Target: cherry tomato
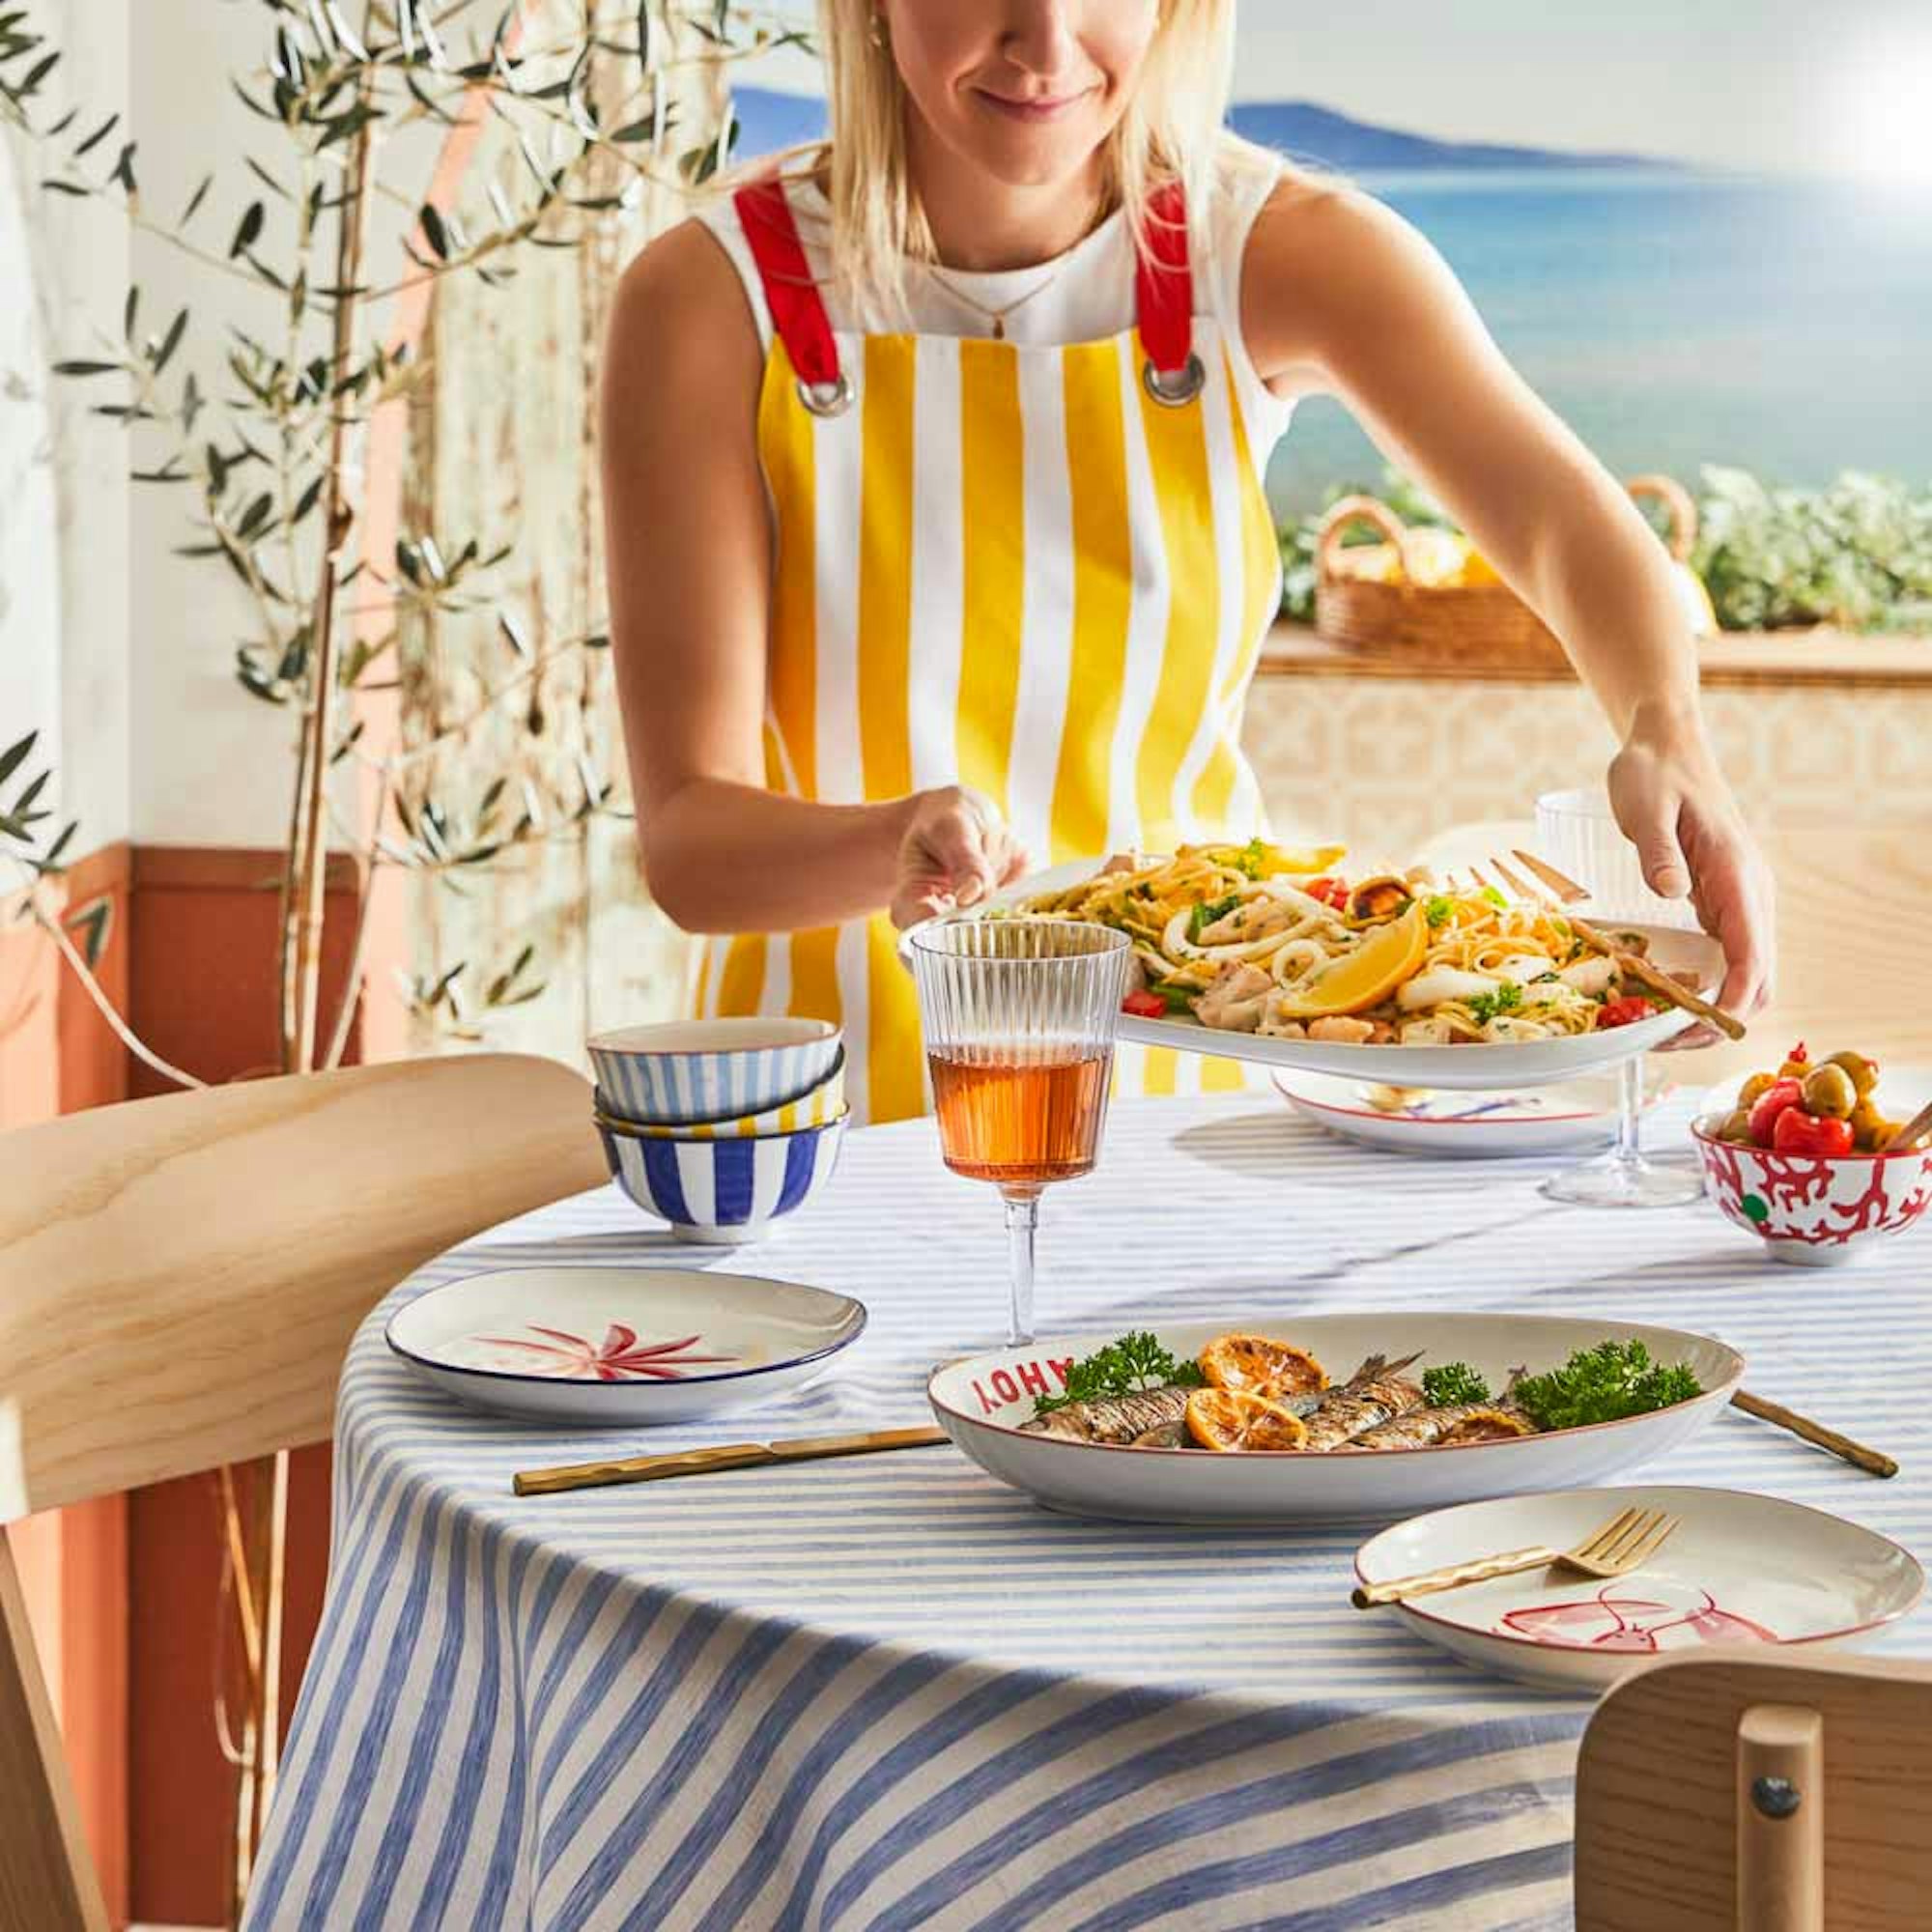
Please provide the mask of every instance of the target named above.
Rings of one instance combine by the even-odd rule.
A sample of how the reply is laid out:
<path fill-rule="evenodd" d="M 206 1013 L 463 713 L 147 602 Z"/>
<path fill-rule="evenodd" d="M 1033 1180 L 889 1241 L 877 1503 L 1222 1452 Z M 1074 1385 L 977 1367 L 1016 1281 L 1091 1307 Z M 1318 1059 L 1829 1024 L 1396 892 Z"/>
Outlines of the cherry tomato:
<path fill-rule="evenodd" d="M 1304 889 L 1309 895 L 1337 910 L 1347 911 L 1350 894 L 1346 881 L 1328 876 L 1321 876 L 1308 882 Z"/>
<path fill-rule="evenodd" d="M 1750 1137 L 1758 1148 L 1773 1148 L 1776 1121 L 1782 1113 L 1795 1107 L 1802 1109 L 1802 1084 L 1794 1078 L 1780 1078 L 1765 1091 L 1751 1106 L 1749 1117 Z"/>
<path fill-rule="evenodd" d="M 1854 1137 L 1849 1121 L 1810 1114 L 1794 1105 L 1779 1112 L 1775 1126 L 1772 1145 L 1776 1151 L 1788 1154 L 1832 1157 L 1853 1152 Z"/>
<path fill-rule="evenodd" d="M 1167 1004 L 1161 996 L 1146 989 L 1127 993 L 1122 1002 L 1122 1011 L 1133 1016 L 1151 1019 L 1168 1017 Z"/>
<path fill-rule="evenodd" d="M 1647 999 L 1636 995 L 1629 995 L 1607 1002 L 1599 1011 L 1596 1023 L 1596 1030 L 1609 1030 L 1651 1017 L 1658 1010 Z"/>

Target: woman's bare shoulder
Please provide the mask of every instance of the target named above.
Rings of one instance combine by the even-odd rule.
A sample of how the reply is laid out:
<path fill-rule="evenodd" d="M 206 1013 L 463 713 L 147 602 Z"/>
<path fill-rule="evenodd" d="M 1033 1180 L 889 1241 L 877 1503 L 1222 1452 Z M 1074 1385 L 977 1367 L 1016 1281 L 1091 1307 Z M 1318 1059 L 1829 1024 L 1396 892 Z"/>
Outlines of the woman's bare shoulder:
<path fill-rule="evenodd" d="M 1252 228 L 1243 276 L 1243 330 L 1257 367 L 1273 387 L 1293 393 L 1324 385 L 1337 353 L 1364 327 L 1378 327 L 1457 295 L 1455 280 L 1427 238 L 1387 205 L 1345 182 L 1289 170 L 1269 196 Z"/>
<path fill-rule="evenodd" d="M 738 272 L 721 242 L 704 223 L 694 217 L 679 223 L 649 242 L 624 270 L 614 294 L 606 341 L 606 375 L 627 386 L 647 382 L 654 392 L 668 393 L 696 386 L 710 403 L 754 392 L 762 361 L 758 328 Z"/>

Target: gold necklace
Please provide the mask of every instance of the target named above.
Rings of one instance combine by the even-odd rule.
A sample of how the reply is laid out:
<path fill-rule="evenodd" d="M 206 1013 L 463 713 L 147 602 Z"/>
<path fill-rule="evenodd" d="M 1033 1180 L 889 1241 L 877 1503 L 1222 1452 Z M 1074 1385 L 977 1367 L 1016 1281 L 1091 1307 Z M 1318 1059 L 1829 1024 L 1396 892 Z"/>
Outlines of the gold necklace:
<path fill-rule="evenodd" d="M 1058 278 L 1061 267 L 1057 264 L 1042 279 L 1012 301 L 997 309 L 982 303 L 960 289 L 936 268 L 928 264 L 927 271 L 943 292 L 962 306 L 974 311 L 989 325 L 992 340 L 999 341 L 1006 339 L 1006 319 L 1042 292 Z"/>
<path fill-rule="evenodd" d="M 956 286 L 935 264 L 925 264 L 927 271 L 943 292 L 961 305 L 973 311 L 988 324 L 993 341 L 1006 340 L 1006 320 L 1055 282 L 1073 253 L 1106 222 L 1112 213 L 1103 198 L 1094 215 L 1075 242 L 1056 260 L 1042 279 L 1016 298 L 1001 307 L 988 306 Z"/>

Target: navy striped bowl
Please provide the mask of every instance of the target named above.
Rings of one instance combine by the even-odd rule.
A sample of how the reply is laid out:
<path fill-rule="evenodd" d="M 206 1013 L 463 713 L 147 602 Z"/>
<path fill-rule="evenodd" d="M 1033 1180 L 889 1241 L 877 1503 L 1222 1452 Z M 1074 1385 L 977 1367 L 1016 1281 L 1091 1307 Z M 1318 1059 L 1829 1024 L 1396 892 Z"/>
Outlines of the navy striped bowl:
<path fill-rule="evenodd" d="M 750 1016 L 639 1026 L 592 1037 L 586 1046 L 606 1100 L 619 1118 L 641 1124 L 679 1125 L 732 1120 L 794 1102 L 823 1085 L 838 1058 L 842 1035 L 836 1024 L 818 1019 Z"/>
<path fill-rule="evenodd" d="M 677 1238 L 700 1244 L 733 1244 L 761 1238 L 774 1221 L 800 1208 L 826 1186 L 835 1169 L 847 1120 L 843 1115 L 821 1126 L 756 1138 L 684 1140 L 649 1137 L 598 1123 L 611 1176 L 638 1206 L 667 1220 Z"/>

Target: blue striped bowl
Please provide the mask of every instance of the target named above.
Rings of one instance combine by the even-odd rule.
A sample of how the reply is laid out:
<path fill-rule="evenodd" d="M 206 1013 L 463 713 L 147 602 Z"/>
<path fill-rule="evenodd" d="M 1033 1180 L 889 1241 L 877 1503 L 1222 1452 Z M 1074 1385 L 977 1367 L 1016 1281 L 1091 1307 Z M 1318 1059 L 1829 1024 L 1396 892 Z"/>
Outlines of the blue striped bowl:
<path fill-rule="evenodd" d="M 826 1185 L 834 1173 L 846 1123 L 844 1115 L 822 1126 L 756 1138 L 681 1140 L 651 1137 L 600 1122 L 599 1129 L 611 1174 L 626 1194 L 639 1207 L 668 1221 L 677 1238 L 700 1244 L 733 1244 L 761 1238 L 774 1221 L 802 1208 Z"/>
<path fill-rule="evenodd" d="M 680 1125 L 727 1121 L 776 1108 L 810 1094 L 827 1080 L 839 1055 L 842 1035 L 834 1023 L 816 1019 L 751 1016 L 639 1026 L 595 1036 L 586 1044 L 606 1101 L 620 1119 L 640 1124 Z"/>

